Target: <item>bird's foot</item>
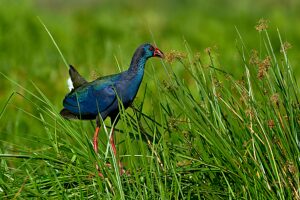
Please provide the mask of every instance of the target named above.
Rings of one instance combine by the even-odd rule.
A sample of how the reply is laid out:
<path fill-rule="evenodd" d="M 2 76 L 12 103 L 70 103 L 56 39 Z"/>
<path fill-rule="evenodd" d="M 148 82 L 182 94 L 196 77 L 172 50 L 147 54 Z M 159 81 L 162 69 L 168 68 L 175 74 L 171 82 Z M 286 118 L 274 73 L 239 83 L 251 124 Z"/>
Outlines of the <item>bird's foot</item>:
<path fill-rule="evenodd" d="M 127 174 L 125 175 L 130 176 L 130 172 L 125 170 L 121 161 L 119 161 L 119 163 L 120 175 L 122 175 Z"/>
<path fill-rule="evenodd" d="M 130 173 L 123 168 L 123 165 L 120 161 L 119 164 L 119 168 L 120 174 L 121 176 L 125 174 L 128 175 L 130 175 Z M 104 178 L 104 176 L 100 171 L 99 165 L 97 164 L 95 165 L 98 172 L 98 176 L 102 178 Z M 105 166 L 108 166 L 106 167 L 112 168 L 112 165 L 110 163 L 106 163 Z"/>
<path fill-rule="evenodd" d="M 96 164 L 96 168 L 98 172 L 98 176 L 102 178 L 104 178 L 103 174 L 101 173 L 99 168 L 98 164 Z"/>
<path fill-rule="evenodd" d="M 127 174 L 125 175 L 130 175 L 129 172 L 124 169 L 123 165 L 119 160 L 119 167 L 120 175 L 122 175 Z M 106 163 L 105 165 L 110 168 L 112 168 L 112 165 L 110 163 Z"/>

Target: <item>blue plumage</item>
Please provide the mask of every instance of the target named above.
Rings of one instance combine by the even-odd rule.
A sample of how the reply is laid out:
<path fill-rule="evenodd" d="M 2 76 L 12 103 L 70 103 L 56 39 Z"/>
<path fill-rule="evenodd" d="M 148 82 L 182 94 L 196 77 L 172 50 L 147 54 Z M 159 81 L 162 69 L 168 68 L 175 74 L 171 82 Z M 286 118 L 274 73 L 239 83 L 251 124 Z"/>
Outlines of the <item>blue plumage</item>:
<path fill-rule="evenodd" d="M 86 118 L 95 118 L 98 113 L 102 113 L 110 107 L 116 99 L 116 95 L 114 89 L 115 85 L 120 81 L 120 74 L 116 75 L 116 76 L 94 81 L 75 89 L 70 93 L 66 96 L 63 102 L 64 108 L 68 110 L 79 117 Z M 105 118 L 104 114 L 102 117 Z"/>
<path fill-rule="evenodd" d="M 61 115 L 66 118 L 91 119 L 95 119 L 100 114 L 103 120 L 108 116 L 114 119 L 118 113 L 118 96 L 126 109 L 133 101 L 136 95 L 143 77 L 145 64 L 148 58 L 156 56 L 159 57 L 163 57 L 163 53 L 158 49 L 149 44 L 142 44 L 135 52 L 128 70 L 118 74 L 102 77 L 90 82 L 85 81 L 73 67 L 73 79 L 72 74 L 70 70 L 70 75 L 72 80 L 80 79 L 80 83 L 68 94 L 66 96 L 63 102 L 64 109 L 62 110 Z"/>

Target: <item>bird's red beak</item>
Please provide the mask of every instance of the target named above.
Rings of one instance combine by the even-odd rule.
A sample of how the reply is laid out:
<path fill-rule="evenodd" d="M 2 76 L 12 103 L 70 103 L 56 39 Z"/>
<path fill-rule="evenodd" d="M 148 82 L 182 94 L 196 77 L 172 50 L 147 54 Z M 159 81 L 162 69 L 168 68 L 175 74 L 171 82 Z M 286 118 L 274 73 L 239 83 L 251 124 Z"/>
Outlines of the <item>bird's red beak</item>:
<path fill-rule="evenodd" d="M 156 57 L 164 58 L 164 55 L 162 51 L 157 48 L 155 48 L 153 56 Z"/>

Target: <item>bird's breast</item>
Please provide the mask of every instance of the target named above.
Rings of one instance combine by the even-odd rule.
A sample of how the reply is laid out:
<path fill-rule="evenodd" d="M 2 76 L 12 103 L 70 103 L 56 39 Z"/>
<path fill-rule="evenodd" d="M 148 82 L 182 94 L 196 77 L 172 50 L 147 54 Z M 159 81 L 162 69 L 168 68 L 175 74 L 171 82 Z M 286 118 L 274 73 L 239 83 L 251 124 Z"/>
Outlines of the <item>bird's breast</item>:
<path fill-rule="evenodd" d="M 124 105 L 130 105 L 133 101 L 137 93 L 143 77 L 143 75 L 139 76 L 135 76 L 131 79 L 128 79 L 119 83 L 118 88 L 118 94 L 122 101 Z"/>

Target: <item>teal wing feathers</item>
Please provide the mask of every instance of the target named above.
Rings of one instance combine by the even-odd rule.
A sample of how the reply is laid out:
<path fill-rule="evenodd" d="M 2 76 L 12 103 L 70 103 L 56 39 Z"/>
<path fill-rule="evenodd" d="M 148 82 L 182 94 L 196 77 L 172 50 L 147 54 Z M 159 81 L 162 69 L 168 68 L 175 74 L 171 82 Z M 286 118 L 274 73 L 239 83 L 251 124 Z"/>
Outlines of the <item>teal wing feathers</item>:
<path fill-rule="evenodd" d="M 67 94 L 63 102 L 64 107 L 72 113 L 78 116 L 87 117 L 89 118 L 103 112 L 111 106 L 116 100 L 116 94 L 114 86 L 120 77 L 120 73 L 116 75 L 103 77 L 92 82 L 83 85 L 71 91 L 71 93 Z"/>

